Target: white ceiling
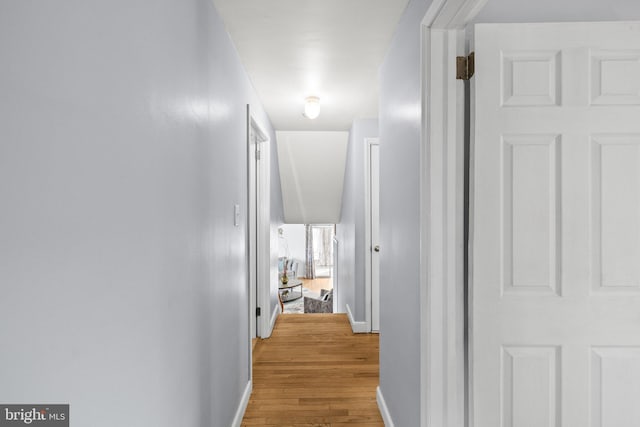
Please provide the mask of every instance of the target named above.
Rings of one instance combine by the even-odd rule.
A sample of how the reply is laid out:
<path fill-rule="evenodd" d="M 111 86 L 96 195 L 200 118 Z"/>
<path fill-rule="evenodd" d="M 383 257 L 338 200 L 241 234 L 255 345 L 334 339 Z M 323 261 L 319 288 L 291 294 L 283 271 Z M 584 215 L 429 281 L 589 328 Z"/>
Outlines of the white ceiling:
<path fill-rule="evenodd" d="M 378 110 L 377 75 L 395 28 L 409 0 L 213 0 L 238 51 L 241 59 L 276 130 L 349 130 L 354 119 L 377 117 Z M 321 116 L 313 121 L 302 116 L 304 98 L 310 95 L 320 96 Z"/>

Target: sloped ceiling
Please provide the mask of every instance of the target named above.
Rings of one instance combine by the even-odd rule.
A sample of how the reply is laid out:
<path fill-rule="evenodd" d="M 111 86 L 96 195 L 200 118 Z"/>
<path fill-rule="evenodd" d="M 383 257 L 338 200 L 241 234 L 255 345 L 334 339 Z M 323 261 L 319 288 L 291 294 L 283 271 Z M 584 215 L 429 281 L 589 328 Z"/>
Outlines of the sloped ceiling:
<path fill-rule="evenodd" d="M 378 114 L 378 69 L 383 60 L 398 22 L 409 0 L 213 0 L 254 86 L 277 133 L 277 146 L 286 223 L 339 223 L 340 216 L 348 131 L 356 118 L 375 118 Z M 309 120 L 302 115 L 304 98 L 313 95 L 320 97 L 321 111 L 317 119 Z M 299 133 L 285 131 L 304 131 Z"/>
<path fill-rule="evenodd" d="M 340 131 L 336 132 L 322 131 L 311 132 L 299 131 L 276 132 L 278 157 L 280 165 L 280 175 L 282 187 L 283 204 L 285 215 L 285 223 L 294 224 L 334 224 L 340 221 L 343 186 L 349 133 Z"/>

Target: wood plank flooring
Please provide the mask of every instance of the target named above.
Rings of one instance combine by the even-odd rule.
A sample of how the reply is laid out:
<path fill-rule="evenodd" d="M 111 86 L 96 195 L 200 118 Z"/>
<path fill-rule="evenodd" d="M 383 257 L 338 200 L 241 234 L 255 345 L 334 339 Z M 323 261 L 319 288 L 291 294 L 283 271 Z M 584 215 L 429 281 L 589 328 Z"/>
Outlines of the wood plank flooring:
<path fill-rule="evenodd" d="M 319 294 L 321 289 L 329 290 L 333 288 L 333 278 L 319 278 L 313 279 L 299 278 L 303 283 L 303 287 L 308 289 Z"/>
<path fill-rule="evenodd" d="M 384 427 L 376 402 L 376 390 L 379 380 L 379 347 L 378 334 L 352 334 L 347 316 L 343 314 L 290 314 L 286 316 L 279 316 L 271 338 L 258 341 L 254 350 L 253 391 L 241 426 L 318 427 L 337 427 L 341 426 L 362 427 Z"/>

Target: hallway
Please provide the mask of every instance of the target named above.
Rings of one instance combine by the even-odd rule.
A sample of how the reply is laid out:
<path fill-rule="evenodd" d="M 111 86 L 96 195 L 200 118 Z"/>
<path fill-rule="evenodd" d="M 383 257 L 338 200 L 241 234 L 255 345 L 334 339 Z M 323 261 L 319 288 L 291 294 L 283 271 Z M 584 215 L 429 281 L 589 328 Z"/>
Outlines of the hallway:
<path fill-rule="evenodd" d="M 640 0 L 324 0 L 135 0 L 131 2 L 60 0 L 5 0 L 0 2 L 0 338 L 0 426 L 17 411 L 38 414 L 46 402 L 69 406 L 69 425 L 99 427 L 381 426 L 494 427 L 511 421 L 512 427 L 640 427 L 640 116 Z M 278 257 L 298 261 L 297 277 L 312 276 L 314 229 L 303 227 L 299 253 L 286 232 L 289 251 L 280 252 L 280 228 L 294 224 L 335 225 L 335 239 L 326 240 L 322 268 L 332 267 L 335 309 L 336 314 L 280 315 Z M 310 297 L 329 285 L 304 282 Z M 550 25 L 567 38 L 567 45 L 543 27 Z M 591 26 L 613 26 L 606 34 L 590 30 Z M 487 29 L 509 26 L 509 37 Z M 586 28 L 570 35 L 567 27 L 583 23 Z M 254 336 L 269 337 L 251 350 Z M 380 335 L 352 334 L 379 329 Z"/>
<path fill-rule="evenodd" d="M 379 381 L 379 352 L 378 335 L 352 333 L 347 316 L 343 314 L 329 314 L 299 315 L 279 316 L 271 338 L 259 341 L 256 345 L 254 353 L 253 390 L 242 424 L 244 426 L 347 426 L 384 426 L 376 402 L 376 387 Z"/>

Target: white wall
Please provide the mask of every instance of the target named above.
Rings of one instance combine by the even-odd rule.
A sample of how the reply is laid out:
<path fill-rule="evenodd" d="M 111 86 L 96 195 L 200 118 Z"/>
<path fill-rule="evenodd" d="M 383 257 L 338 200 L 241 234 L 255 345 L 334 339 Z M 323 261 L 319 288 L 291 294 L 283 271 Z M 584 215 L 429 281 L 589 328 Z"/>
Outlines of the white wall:
<path fill-rule="evenodd" d="M 341 246 L 339 253 L 338 288 L 340 306 L 339 310 L 344 313 L 348 303 L 355 321 L 365 321 L 365 257 L 366 253 L 365 236 L 365 168 L 366 138 L 373 138 L 378 136 L 378 119 L 358 119 L 353 122 L 349 135 L 349 140 L 342 206 L 341 222 L 337 225 L 336 234 Z"/>
<path fill-rule="evenodd" d="M 297 273 L 299 277 L 304 277 L 305 273 L 305 251 L 306 241 L 305 224 L 285 224 L 280 227 L 283 229 L 283 238 L 286 239 L 286 245 L 288 248 L 288 253 L 282 254 L 279 256 L 286 256 L 299 262 Z"/>
<path fill-rule="evenodd" d="M 380 214 L 380 389 L 396 426 L 420 426 L 420 359 L 419 266 L 420 259 L 419 224 L 419 192 L 421 128 L 421 35 L 420 24 L 430 3 L 428 0 L 411 0 L 402 18 L 380 72 Z"/>
<path fill-rule="evenodd" d="M 197 427 L 230 425 L 249 379 L 248 294 L 246 271 L 246 104 L 250 102 L 262 125 L 271 129 L 210 0 L 171 0 L 114 2 L 105 0 L 7 0 L 0 2 L 0 201 L 0 343 L 0 402 L 13 403 L 65 402 L 71 405 L 71 425 L 84 426 Z M 277 174 L 274 180 L 273 225 L 282 221 Z M 233 225 L 233 204 L 241 205 L 242 221 L 239 227 Z"/>
<path fill-rule="evenodd" d="M 306 237 L 304 224 L 285 224 L 280 227 L 283 229 L 283 236 L 288 244 L 288 255 L 290 258 L 294 258 L 298 260 L 304 261 L 305 255 Z"/>
<path fill-rule="evenodd" d="M 334 224 L 339 222 L 340 215 L 348 136 L 348 132 L 292 131 L 277 131 L 278 156 L 279 160 L 285 222 L 289 224 Z"/>

